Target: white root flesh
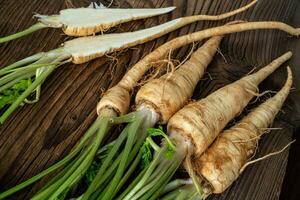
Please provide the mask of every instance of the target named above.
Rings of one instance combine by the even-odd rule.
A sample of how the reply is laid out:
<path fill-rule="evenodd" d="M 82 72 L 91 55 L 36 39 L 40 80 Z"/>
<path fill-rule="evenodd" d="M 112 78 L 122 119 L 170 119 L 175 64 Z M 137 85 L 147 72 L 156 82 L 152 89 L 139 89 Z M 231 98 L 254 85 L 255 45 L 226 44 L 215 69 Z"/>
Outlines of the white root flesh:
<path fill-rule="evenodd" d="M 69 41 L 65 42 L 63 47 L 65 51 L 71 54 L 73 58 L 73 62 L 77 64 L 84 63 L 91 60 L 112 52 L 130 47 L 150 41 L 170 32 L 175 28 L 178 23 L 178 19 L 157 26 L 146 29 L 132 32 L 109 34 L 77 38 Z"/>
<path fill-rule="evenodd" d="M 175 7 L 160 8 L 152 9 L 148 8 L 138 9 L 127 9 L 109 8 L 95 9 L 90 7 L 86 8 L 68 9 L 63 10 L 62 9 L 58 15 L 45 16 L 47 15 L 36 15 L 39 19 L 40 23 L 46 26 L 53 27 L 62 27 L 64 32 L 68 35 L 75 36 L 84 36 L 93 35 L 99 32 L 104 32 L 112 27 L 122 23 L 144 18 L 146 18 L 163 14 L 173 11 Z M 242 7 L 232 11 L 218 15 L 198 15 L 179 18 L 180 22 L 177 27 L 178 28 L 183 26 L 197 21 L 206 20 L 221 20 L 237 14 L 242 12 L 248 9 L 257 3 L 257 0 L 253 0 L 253 1 L 246 5 Z"/>
<path fill-rule="evenodd" d="M 139 9 L 129 9 L 107 8 L 98 9 L 90 8 L 76 8 L 61 10 L 58 15 L 49 15 L 51 16 L 43 15 L 34 15 L 39 18 L 39 21 L 47 26 L 53 27 L 60 28 L 62 27 L 64 32 L 68 35 L 73 36 L 85 36 L 90 35 L 107 30 L 119 24 L 131 21 L 150 17 L 164 14 L 173 11 L 176 7 L 169 7 L 165 8 L 159 8 L 149 9 L 145 8 Z"/>

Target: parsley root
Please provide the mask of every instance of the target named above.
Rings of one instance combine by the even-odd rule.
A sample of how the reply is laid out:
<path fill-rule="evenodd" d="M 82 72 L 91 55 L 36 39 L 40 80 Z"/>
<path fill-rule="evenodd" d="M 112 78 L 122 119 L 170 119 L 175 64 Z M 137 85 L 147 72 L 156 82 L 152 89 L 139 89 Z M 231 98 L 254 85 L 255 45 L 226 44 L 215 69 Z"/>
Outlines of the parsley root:
<path fill-rule="evenodd" d="M 38 23 L 30 27 L 25 30 L 15 34 L 1 38 L 0 39 L 0 44 L 6 42 L 19 38 L 41 29 L 50 27 L 53 28 L 62 28 L 65 34 L 72 36 L 83 36 L 94 35 L 99 32 L 103 32 L 117 25 L 122 23 L 127 22 L 134 20 L 146 18 L 163 14 L 170 12 L 175 9 L 175 7 L 163 8 L 149 9 L 145 8 L 139 9 L 131 9 L 107 8 L 97 9 L 89 7 L 90 8 L 76 8 L 61 10 L 58 15 L 35 15 L 38 19 Z M 233 11 L 219 15 L 214 16 L 206 15 L 200 15 L 185 17 L 174 20 L 174 30 L 190 23 L 203 20 L 219 20 L 224 19 L 237 14 L 246 10 L 256 4 L 257 0 L 253 0 L 253 1 L 245 6 Z M 172 30 L 168 31 L 171 32 Z"/>

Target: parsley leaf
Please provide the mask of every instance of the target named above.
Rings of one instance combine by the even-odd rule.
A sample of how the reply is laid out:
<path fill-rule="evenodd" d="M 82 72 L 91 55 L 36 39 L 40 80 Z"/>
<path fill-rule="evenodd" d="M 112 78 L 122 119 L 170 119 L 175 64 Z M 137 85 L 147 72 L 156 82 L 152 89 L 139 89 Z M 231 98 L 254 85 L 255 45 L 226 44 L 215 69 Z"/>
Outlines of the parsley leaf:
<path fill-rule="evenodd" d="M 98 172 L 102 164 L 104 159 L 105 159 L 112 148 L 114 144 L 114 142 L 113 142 L 106 145 L 98 151 L 96 156 L 90 167 L 88 169 L 85 174 L 85 177 L 88 184 L 89 185 L 91 184 Z"/>
<path fill-rule="evenodd" d="M 143 168 L 147 167 L 150 163 L 152 161 L 153 157 L 152 149 L 157 149 L 156 145 L 151 138 L 153 137 L 160 136 L 164 138 L 162 139 L 166 142 L 167 148 L 167 149 L 165 153 L 165 157 L 169 159 L 172 158 L 174 151 L 175 147 L 174 145 L 163 130 L 162 126 L 157 127 L 159 128 L 148 128 L 147 131 L 149 136 L 148 137 L 140 149 L 142 156 L 142 168 Z"/>
<path fill-rule="evenodd" d="M 173 155 L 175 147 L 174 145 L 168 137 L 166 133 L 164 133 L 162 126 L 157 127 L 159 128 L 149 128 L 148 130 L 148 134 L 151 136 L 162 136 L 166 142 L 167 148 L 167 150 L 165 154 L 165 157 L 170 159 Z"/>
<path fill-rule="evenodd" d="M 0 109 L 1 109 L 7 105 L 11 104 L 26 90 L 31 83 L 31 82 L 30 78 L 29 80 L 22 80 L 17 83 L 11 87 L 4 90 L 0 92 Z"/>
<path fill-rule="evenodd" d="M 142 155 L 142 168 L 144 168 L 148 166 L 151 162 L 153 158 L 152 152 L 151 149 L 151 145 L 147 139 L 143 144 L 140 150 Z"/>
<path fill-rule="evenodd" d="M 85 176 L 86 178 L 86 182 L 87 180 L 88 185 L 90 185 L 96 176 L 101 166 L 102 162 L 98 160 L 97 162 L 95 159 L 89 168 L 86 172 Z"/>

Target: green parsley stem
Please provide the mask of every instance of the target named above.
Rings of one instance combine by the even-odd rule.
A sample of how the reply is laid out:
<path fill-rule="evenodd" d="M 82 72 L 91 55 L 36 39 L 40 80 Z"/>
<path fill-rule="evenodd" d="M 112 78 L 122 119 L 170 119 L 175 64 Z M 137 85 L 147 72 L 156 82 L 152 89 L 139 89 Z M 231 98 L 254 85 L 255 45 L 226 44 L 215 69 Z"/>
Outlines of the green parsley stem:
<path fill-rule="evenodd" d="M 193 184 L 187 184 L 179 187 L 170 192 L 166 195 L 160 198 L 162 200 L 196 200 L 196 199 L 199 200 L 204 199 L 198 193 L 196 189 Z"/>
<path fill-rule="evenodd" d="M 103 120 L 102 118 L 102 124 L 97 132 L 96 136 L 93 143 L 88 149 L 92 149 L 87 151 L 89 151 L 89 152 L 81 163 L 75 170 L 74 172 L 72 171 L 70 175 L 66 176 L 67 177 L 55 192 L 51 195 L 50 199 L 54 199 L 56 198 L 67 189 L 71 188 L 75 182 L 76 182 L 81 179 L 81 178 L 85 173 L 92 162 L 95 155 L 101 143 L 109 128 L 108 119 L 104 118 Z"/>
<path fill-rule="evenodd" d="M 16 100 L 16 101 L 12 103 L 9 107 L 3 114 L 0 118 L 0 123 L 3 123 L 12 113 L 24 100 L 27 96 L 31 94 L 34 89 L 39 85 L 53 72 L 54 68 L 54 66 L 50 67 L 49 65 L 49 68 L 45 71 L 30 85 L 29 86 Z"/>
<path fill-rule="evenodd" d="M 34 32 L 41 29 L 49 27 L 44 24 L 39 22 L 26 29 L 17 33 L 4 37 L 0 38 L 0 44 L 6 42 L 19 38 Z"/>
<path fill-rule="evenodd" d="M 78 168 L 78 166 L 82 163 L 84 159 L 88 154 L 91 151 L 92 147 L 89 147 L 85 152 L 81 158 L 77 160 L 67 173 L 64 174 L 62 178 L 61 178 L 57 181 L 51 185 L 44 189 L 42 190 L 44 191 L 40 192 L 31 198 L 32 200 L 36 200 L 49 199 L 49 197 L 55 190 L 59 188 L 62 183 L 69 177 L 74 170 Z"/>
<path fill-rule="evenodd" d="M 138 153 L 138 154 L 131 165 L 130 166 L 130 167 L 125 174 L 118 185 L 116 191 L 119 191 L 121 188 L 123 186 L 130 176 L 135 170 L 139 163 L 141 159 L 141 153 Z"/>
<path fill-rule="evenodd" d="M 0 69 L 0 75 L 2 75 L 10 72 L 10 70 L 14 69 L 21 66 L 26 65 L 33 62 L 38 60 L 44 56 L 46 54 L 43 52 L 41 52 L 21 60 L 16 62 L 12 64 L 7 66 Z"/>
<path fill-rule="evenodd" d="M 180 149 L 175 149 L 175 151 L 172 157 L 170 158 L 164 158 L 167 162 L 169 164 L 162 163 L 165 167 L 165 172 L 157 176 L 158 178 L 153 180 L 150 184 L 151 187 L 148 190 L 140 199 L 142 200 L 147 199 L 156 199 L 167 184 L 173 176 L 176 171 L 182 162 L 185 156 L 181 151 L 180 153 Z"/>
<path fill-rule="evenodd" d="M 150 165 L 149 166 L 147 170 L 140 181 L 136 184 L 134 188 L 122 199 L 124 200 L 131 200 L 135 193 L 136 193 L 141 189 L 153 172 L 161 160 L 161 159 L 164 155 L 164 151 L 166 147 L 163 147 L 157 154 L 154 158 Z"/>
<path fill-rule="evenodd" d="M 35 74 L 34 70 L 33 72 L 25 73 L 27 74 L 22 75 L 19 77 L 11 81 L 6 83 L 0 87 L 0 92 L 2 92 L 2 91 L 11 87 L 20 81 L 26 79 L 30 78 L 35 75 Z"/>
<path fill-rule="evenodd" d="M 181 179 L 178 179 L 174 180 L 170 182 L 165 186 L 163 190 L 160 194 L 160 196 L 168 193 L 173 190 L 175 190 L 175 189 L 187 184 L 192 184 L 192 182 L 188 180 Z"/>
<path fill-rule="evenodd" d="M 157 152 L 160 150 L 160 147 L 155 143 L 151 137 L 147 137 L 146 140 L 147 141 L 148 141 L 152 148 Z"/>
<path fill-rule="evenodd" d="M 97 174 L 85 193 L 84 194 L 82 198 L 82 200 L 87 200 L 92 194 L 100 185 L 104 180 L 103 176 L 105 172 L 105 171 L 111 163 L 114 156 L 117 154 L 118 150 L 126 138 L 128 133 L 128 126 L 126 126 L 118 138 L 115 142 L 114 146 L 112 148 L 109 152 L 107 156 L 103 162 Z M 111 166 L 110 168 L 112 168 Z"/>
<path fill-rule="evenodd" d="M 131 151 L 131 150 L 133 147 L 135 139 L 136 138 L 135 135 L 140 127 L 143 120 L 144 119 L 138 119 L 129 125 L 129 132 L 125 147 L 122 153 L 122 158 L 119 165 L 118 169 L 112 181 L 108 187 L 108 189 L 103 198 L 105 200 L 109 200 L 113 198 L 113 195 L 115 190 L 119 183 L 126 168 L 127 160 Z"/>
<path fill-rule="evenodd" d="M 12 194 L 30 185 L 39 180 L 45 176 L 53 172 L 54 171 L 70 162 L 82 149 L 86 143 L 87 141 L 91 136 L 97 130 L 99 126 L 102 122 L 102 118 L 98 118 L 88 130 L 84 135 L 80 141 L 75 147 L 67 156 L 47 169 L 41 172 L 29 179 L 10 189 L 0 194 L 0 199 L 3 199 Z"/>

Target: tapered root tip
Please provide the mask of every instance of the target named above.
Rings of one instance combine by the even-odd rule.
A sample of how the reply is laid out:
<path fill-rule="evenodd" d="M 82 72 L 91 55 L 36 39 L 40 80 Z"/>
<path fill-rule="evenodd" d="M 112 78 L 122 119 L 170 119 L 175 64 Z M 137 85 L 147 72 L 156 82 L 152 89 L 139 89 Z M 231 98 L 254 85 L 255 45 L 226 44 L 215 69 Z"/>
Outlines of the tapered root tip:
<path fill-rule="evenodd" d="M 165 9 L 166 12 L 170 12 L 176 9 L 176 8 L 177 7 L 174 6 L 170 7 L 163 8 L 161 9 Z"/>
<path fill-rule="evenodd" d="M 252 7 L 256 4 L 258 0 L 253 0 L 251 3 L 247 4 L 244 6 L 230 12 L 219 15 L 217 18 L 214 19 L 219 20 L 227 18 L 231 16 L 233 16 L 240 13 L 245 11 Z"/>
<path fill-rule="evenodd" d="M 293 53 L 290 51 L 289 51 L 286 53 L 284 54 L 287 55 L 290 59 L 292 57 Z"/>
<path fill-rule="evenodd" d="M 165 14 L 171 12 L 177 8 L 174 6 L 171 7 L 159 8 L 153 8 L 154 12 L 155 10 L 160 14 Z"/>
<path fill-rule="evenodd" d="M 287 80 L 285 84 L 285 85 L 289 84 L 287 85 L 291 85 L 293 80 L 293 77 L 291 68 L 288 66 L 287 68 L 287 72 L 288 76 L 287 74 Z"/>
<path fill-rule="evenodd" d="M 244 7 L 251 7 L 257 3 L 258 1 L 259 0 L 254 0 L 246 6 Z"/>
<path fill-rule="evenodd" d="M 278 68 L 284 63 L 289 60 L 292 56 L 293 55 L 291 51 L 287 52 L 282 55 L 274 60 L 266 66 L 261 69 L 255 73 L 254 73 L 250 75 L 246 76 L 242 79 L 240 80 L 246 80 L 251 82 L 255 85 L 257 85 L 261 83 L 261 82 Z"/>
<path fill-rule="evenodd" d="M 291 68 L 288 66 L 287 68 L 288 76 L 291 76 L 292 74 Z"/>

